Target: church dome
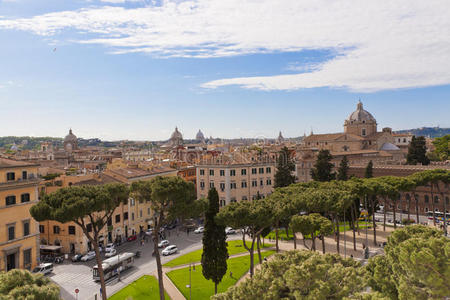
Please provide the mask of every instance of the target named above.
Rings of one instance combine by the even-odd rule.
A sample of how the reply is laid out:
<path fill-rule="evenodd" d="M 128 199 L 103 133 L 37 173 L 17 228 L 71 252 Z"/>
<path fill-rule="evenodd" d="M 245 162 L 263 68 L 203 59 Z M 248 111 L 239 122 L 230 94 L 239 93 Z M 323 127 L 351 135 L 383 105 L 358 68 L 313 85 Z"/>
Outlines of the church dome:
<path fill-rule="evenodd" d="M 357 110 L 350 114 L 350 115 L 347 120 L 347 121 L 352 122 L 356 121 L 357 122 L 376 122 L 375 118 L 367 111 L 363 109 L 363 105 L 361 101 L 359 101 L 357 105 Z"/>
<path fill-rule="evenodd" d="M 65 142 L 75 142 L 77 141 L 77 137 L 72 133 L 72 129 L 70 129 L 69 132 L 69 134 L 65 136 L 64 141 Z"/>
<path fill-rule="evenodd" d="M 200 129 L 196 135 L 196 140 L 202 141 L 205 140 L 204 134 L 203 134 L 201 130 Z"/>
<path fill-rule="evenodd" d="M 381 146 L 380 150 L 387 151 L 397 151 L 401 149 L 395 145 L 391 143 L 385 143 Z"/>
<path fill-rule="evenodd" d="M 181 133 L 179 132 L 177 127 L 176 127 L 174 132 L 172 134 L 170 139 L 172 140 L 181 139 L 183 138 Z"/>

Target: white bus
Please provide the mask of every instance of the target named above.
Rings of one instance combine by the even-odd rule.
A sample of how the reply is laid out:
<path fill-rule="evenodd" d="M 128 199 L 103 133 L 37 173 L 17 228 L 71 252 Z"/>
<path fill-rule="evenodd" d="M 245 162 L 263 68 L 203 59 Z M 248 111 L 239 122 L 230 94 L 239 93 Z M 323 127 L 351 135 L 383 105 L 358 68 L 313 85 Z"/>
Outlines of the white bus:
<path fill-rule="evenodd" d="M 102 263 L 104 274 L 105 281 L 106 280 L 131 267 L 134 261 L 135 253 L 123 253 L 104 260 Z M 98 265 L 95 265 L 92 270 L 93 274 L 93 278 L 96 282 L 100 280 L 98 269 Z"/>

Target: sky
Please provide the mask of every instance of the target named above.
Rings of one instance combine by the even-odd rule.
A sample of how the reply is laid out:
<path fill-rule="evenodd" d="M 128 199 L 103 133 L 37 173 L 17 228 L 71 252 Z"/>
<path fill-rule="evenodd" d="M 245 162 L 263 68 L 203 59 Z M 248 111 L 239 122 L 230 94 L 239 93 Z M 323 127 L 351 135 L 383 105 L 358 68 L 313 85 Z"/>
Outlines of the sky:
<path fill-rule="evenodd" d="M 200 128 L 206 136 L 226 138 L 275 138 L 280 130 L 286 138 L 318 133 L 342 132 L 344 121 L 355 108 L 359 98 L 377 120 L 379 128 L 390 127 L 395 130 L 429 126 L 450 127 L 450 2 L 446 0 L 381 0 L 377 1 L 345 0 L 225 0 L 0 0 L 0 135 L 65 137 L 70 127 L 79 138 L 97 137 L 107 140 L 166 140 L 177 125 L 185 138 L 193 138 Z"/>

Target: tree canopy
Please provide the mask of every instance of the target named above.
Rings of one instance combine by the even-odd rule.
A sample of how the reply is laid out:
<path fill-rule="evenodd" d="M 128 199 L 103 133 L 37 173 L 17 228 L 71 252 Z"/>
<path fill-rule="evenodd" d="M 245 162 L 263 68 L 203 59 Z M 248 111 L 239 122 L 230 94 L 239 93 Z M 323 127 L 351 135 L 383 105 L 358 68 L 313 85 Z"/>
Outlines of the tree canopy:
<path fill-rule="evenodd" d="M 60 300 L 60 295 L 59 287 L 41 274 L 33 274 L 26 270 L 13 269 L 8 272 L 0 272 L 0 300 Z"/>

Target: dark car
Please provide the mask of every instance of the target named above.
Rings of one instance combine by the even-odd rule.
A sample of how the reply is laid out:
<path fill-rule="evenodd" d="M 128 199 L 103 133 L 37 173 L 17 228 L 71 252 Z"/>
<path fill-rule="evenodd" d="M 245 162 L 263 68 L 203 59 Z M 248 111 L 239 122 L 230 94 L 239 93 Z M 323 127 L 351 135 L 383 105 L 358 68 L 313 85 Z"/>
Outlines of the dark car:
<path fill-rule="evenodd" d="M 176 228 L 176 224 L 174 223 L 170 224 L 169 224 L 165 227 L 170 230 Z"/>
<path fill-rule="evenodd" d="M 128 241 L 133 241 L 137 239 L 137 235 L 132 235 L 128 237 L 127 240 Z"/>
<path fill-rule="evenodd" d="M 71 258 L 72 262 L 77 262 L 81 261 L 81 259 L 82 255 L 78 254 L 76 254 Z"/>

